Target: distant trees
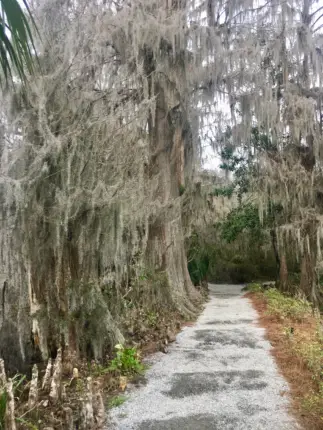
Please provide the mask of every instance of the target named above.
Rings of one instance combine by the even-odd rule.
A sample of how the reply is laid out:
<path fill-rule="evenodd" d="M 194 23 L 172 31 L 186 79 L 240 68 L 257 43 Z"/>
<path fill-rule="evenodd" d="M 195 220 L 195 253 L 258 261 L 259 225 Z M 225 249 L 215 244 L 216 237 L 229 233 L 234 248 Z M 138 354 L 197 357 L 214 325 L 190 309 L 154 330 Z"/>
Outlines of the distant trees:
<path fill-rule="evenodd" d="M 235 12 L 230 6 L 219 11 L 217 27 L 223 26 L 228 30 L 224 40 L 228 48 L 221 64 L 224 78 L 213 83 L 219 98 L 225 96 L 231 110 L 230 127 L 230 137 L 227 132 L 227 123 L 216 122 L 217 131 L 210 136 L 215 145 L 223 145 L 223 135 L 226 139 L 228 151 L 241 151 L 246 155 L 251 153 L 257 167 L 248 178 L 251 192 L 257 196 L 261 219 L 265 219 L 273 207 L 281 207 L 280 213 L 276 215 L 273 233 L 277 236 L 276 240 L 281 258 L 292 254 L 302 268 L 301 287 L 305 295 L 316 303 L 322 302 L 322 287 L 318 284 L 322 267 L 321 247 L 322 237 L 322 206 L 321 202 L 322 172 L 322 64 L 322 39 L 323 20 L 322 9 L 312 0 L 285 2 L 271 1 L 257 7 L 244 7 L 240 4 Z M 270 144 L 267 148 L 263 145 L 257 147 L 253 130 L 260 130 Z M 241 171 L 237 170 L 236 181 L 240 178 Z M 223 122 L 223 113 L 217 117 Z M 222 129 L 221 139 L 217 138 Z"/>

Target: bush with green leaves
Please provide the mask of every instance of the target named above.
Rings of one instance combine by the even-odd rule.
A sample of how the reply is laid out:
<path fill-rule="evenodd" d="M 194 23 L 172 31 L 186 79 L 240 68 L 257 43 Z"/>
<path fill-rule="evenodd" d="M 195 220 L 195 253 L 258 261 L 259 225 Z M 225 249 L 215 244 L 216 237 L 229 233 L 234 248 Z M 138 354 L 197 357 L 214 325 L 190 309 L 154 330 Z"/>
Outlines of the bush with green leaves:
<path fill-rule="evenodd" d="M 122 375 L 129 375 L 137 373 L 142 373 L 144 369 L 143 365 L 140 361 L 139 355 L 137 349 L 133 347 L 132 348 L 128 348 L 120 344 L 115 346 L 116 354 L 115 358 L 111 362 L 108 368 L 109 371 L 114 371 L 119 373 Z"/>
<path fill-rule="evenodd" d="M 275 288 L 267 290 L 264 294 L 267 302 L 267 310 L 269 314 L 281 318 L 289 318 L 297 321 L 301 321 L 311 314 L 312 309 L 310 303 L 306 300 L 290 297 L 280 292 Z"/>
<path fill-rule="evenodd" d="M 219 196 L 221 196 L 231 198 L 235 190 L 235 189 L 234 185 L 230 185 L 228 186 L 220 187 L 216 187 L 211 194 L 218 197 Z"/>
<path fill-rule="evenodd" d="M 258 208 L 254 205 L 250 203 L 248 203 L 231 210 L 224 222 L 221 223 L 221 235 L 222 239 L 229 243 L 235 241 L 239 235 L 243 232 L 247 230 L 249 231 L 258 237 L 262 234 L 260 221 L 259 218 Z"/>
<path fill-rule="evenodd" d="M 245 288 L 244 286 L 243 291 L 246 291 L 255 293 L 262 292 L 263 290 L 262 285 L 258 283 L 249 283 Z"/>

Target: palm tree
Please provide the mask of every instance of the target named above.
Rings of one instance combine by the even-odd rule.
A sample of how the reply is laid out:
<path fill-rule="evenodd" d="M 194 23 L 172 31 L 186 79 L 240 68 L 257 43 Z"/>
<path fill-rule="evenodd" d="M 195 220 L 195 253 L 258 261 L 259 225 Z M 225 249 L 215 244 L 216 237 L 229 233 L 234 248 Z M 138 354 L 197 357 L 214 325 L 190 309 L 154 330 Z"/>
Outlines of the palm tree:
<path fill-rule="evenodd" d="M 34 47 L 32 32 L 32 28 L 37 29 L 26 0 L 20 0 L 21 5 L 23 3 L 26 9 L 26 14 L 19 3 L 19 0 L 0 0 L 0 86 L 12 79 L 14 72 L 18 75 L 21 80 L 25 82 L 26 72 L 31 72 L 33 68 L 33 55 L 32 51 Z M 30 21 L 27 20 L 29 16 Z"/>

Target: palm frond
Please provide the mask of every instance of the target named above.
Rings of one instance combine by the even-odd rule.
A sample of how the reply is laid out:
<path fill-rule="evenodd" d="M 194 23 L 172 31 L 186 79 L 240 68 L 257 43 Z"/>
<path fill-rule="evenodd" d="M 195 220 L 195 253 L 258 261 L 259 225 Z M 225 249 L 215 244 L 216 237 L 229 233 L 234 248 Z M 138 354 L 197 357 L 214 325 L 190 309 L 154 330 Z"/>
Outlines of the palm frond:
<path fill-rule="evenodd" d="M 7 83 L 10 78 L 11 80 L 15 71 L 22 81 L 25 81 L 27 72 L 32 73 L 34 66 L 34 56 L 32 52 L 34 50 L 34 42 L 32 32 L 32 28 L 38 29 L 31 15 L 27 0 L 22 0 L 27 11 L 26 15 L 20 5 L 18 0 L 0 0 L 0 67 L 2 70 L 2 74 L 0 74 L 0 84 Z M 31 19 L 29 24 L 28 17 Z"/>

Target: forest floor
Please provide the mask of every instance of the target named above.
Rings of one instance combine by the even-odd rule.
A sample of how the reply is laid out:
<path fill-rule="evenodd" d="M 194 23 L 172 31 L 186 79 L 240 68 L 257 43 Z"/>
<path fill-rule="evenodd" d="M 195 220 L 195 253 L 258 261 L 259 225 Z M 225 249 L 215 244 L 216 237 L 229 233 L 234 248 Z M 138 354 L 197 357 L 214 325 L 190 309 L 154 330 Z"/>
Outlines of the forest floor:
<path fill-rule="evenodd" d="M 170 347 L 168 354 L 157 353 L 149 358 L 149 368 L 141 387 L 129 385 L 125 393 L 125 403 L 111 410 L 108 427 L 121 430 L 135 429 L 140 430 L 197 430 L 268 430 L 294 430 L 300 428 L 289 412 L 288 385 L 279 373 L 271 353 L 271 345 L 265 338 L 265 329 L 259 326 L 257 313 L 248 299 L 242 295 L 241 286 L 223 285 L 210 285 L 210 298 L 196 323 L 184 328 Z"/>
<path fill-rule="evenodd" d="M 291 393 L 292 407 L 294 415 L 302 425 L 304 429 L 317 430 L 323 430 L 323 321 L 318 312 L 314 312 L 310 304 L 302 299 L 283 294 L 274 289 L 262 289 L 261 291 L 247 292 L 246 297 L 250 299 L 259 316 L 259 324 L 266 329 L 266 335 L 272 346 L 271 352 L 284 378 L 288 381 Z M 259 284 L 250 284 L 248 290 L 259 289 Z"/>

